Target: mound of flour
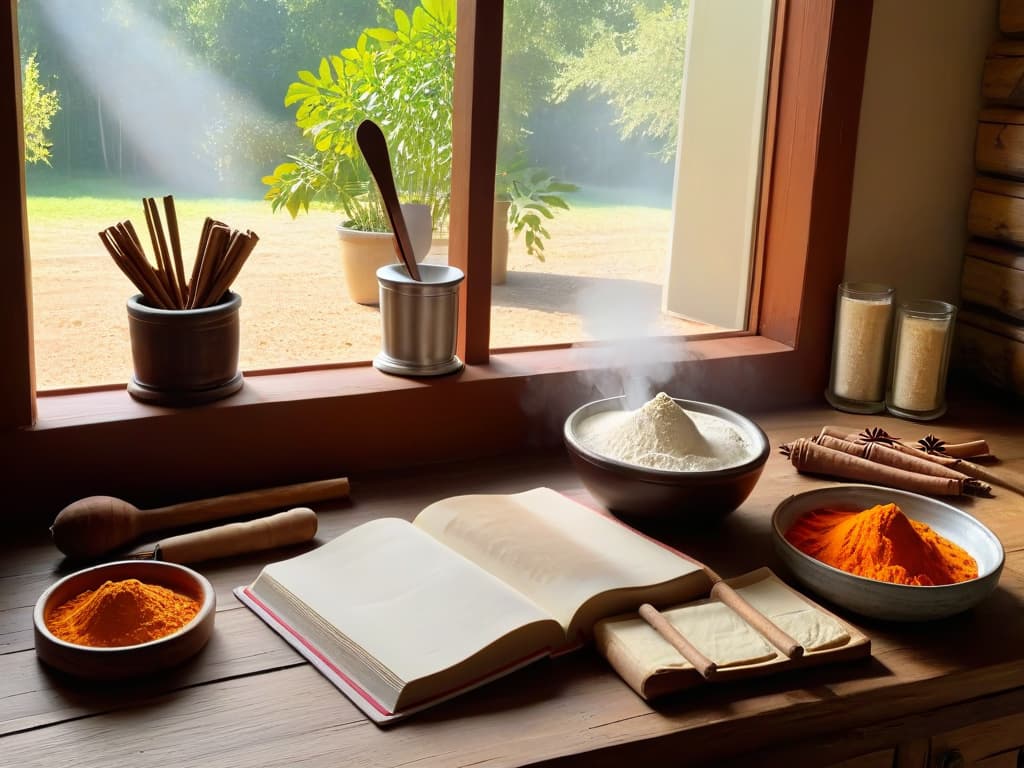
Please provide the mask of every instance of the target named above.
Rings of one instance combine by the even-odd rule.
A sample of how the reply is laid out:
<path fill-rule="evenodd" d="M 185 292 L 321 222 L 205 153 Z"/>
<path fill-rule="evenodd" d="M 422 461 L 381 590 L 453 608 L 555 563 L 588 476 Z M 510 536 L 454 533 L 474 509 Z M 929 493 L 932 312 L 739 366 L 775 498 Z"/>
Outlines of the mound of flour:
<path fill-rule="evenodd" d="M 716 416 L 685 410 L 665 393 L 660 393 L 636 411 L 608 411 L 596 414 L 582 421 L 577 429 L 579 441 L 593 452 L 624 462 L 644 467 L 667 470 L 685 471 L 722 469 L 742 463 L 752 457 L 752 446 L 744 434 L 734 425 Z"/>

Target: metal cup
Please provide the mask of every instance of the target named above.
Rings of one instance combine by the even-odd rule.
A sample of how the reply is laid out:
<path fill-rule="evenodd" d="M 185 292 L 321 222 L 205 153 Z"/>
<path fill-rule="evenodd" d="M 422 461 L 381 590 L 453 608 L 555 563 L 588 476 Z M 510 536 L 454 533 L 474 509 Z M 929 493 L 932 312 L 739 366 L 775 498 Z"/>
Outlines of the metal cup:
<path fill-rule="evenodd" d="M 373 361 L 374 367 L 387 373 L 408 376 L 438 376 L 461 370 L 465 365 L 455 354 L 458 313 L 458 289 L 465 276 L 460 269 L 450 266 L 419 264 L 422 281 L 413 280 L 403 265 L 393 264 L 377 269 L 382 327 L 382 350 Z"/>

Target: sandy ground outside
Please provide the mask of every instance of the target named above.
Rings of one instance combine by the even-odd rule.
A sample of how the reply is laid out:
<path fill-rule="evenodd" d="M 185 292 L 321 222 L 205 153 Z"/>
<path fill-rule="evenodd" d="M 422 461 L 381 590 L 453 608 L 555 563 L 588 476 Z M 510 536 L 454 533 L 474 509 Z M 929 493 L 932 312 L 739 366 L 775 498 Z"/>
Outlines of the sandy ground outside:
<path fill-rule="evenodd" d="M 671 216 L 669 210 L 624 207 L 577 207 L 551 222 L 546 262 L 528 256 L 521 239 L 511 239 L 508 280 L 493 289 L 491 347 L 497 349 L 628 336 L 690 333 L 710 328 L 660 312 Z M 381 330 L 378 308 L 355 304 L 348 299 L 338 253 L 335 213 L 315 211 L 295 219 L 250 205 L 231 206 L 207 213 L 239 229 L 252 229 L 261 240 L 233 286 L 242 297 L 240 364 L 243 372 L 312 364 L 368 361 L 380 350 Z M 34 228 L 30 219 L 36 383 L 39 391 L 126 382 L 132 371 L 125 301 L 135 291 L 101 246 L 96 232 L 114 222 L 71 221 Z M 182 240 L 187 256 L 198 239 L 199 220 L 181 220 Z M 444 261 L 444 247 L 433 248 L 429 260 Z M 141 210 L 124 216 L 144 225 Z"/>

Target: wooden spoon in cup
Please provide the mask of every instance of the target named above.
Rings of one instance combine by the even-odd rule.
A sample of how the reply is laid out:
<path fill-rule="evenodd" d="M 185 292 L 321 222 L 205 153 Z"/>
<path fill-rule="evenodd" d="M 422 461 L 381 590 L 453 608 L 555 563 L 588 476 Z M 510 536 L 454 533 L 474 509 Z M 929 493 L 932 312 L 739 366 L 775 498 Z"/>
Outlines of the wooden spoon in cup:
<path fill-rule="evenodd" d="M 421 278 L 404 218 L 397 195 L 386 140 L 379 126 L 371 120 L 364 120 L 358 127 L 356 133 L 357 142 L 376 182 L 397 242 L 399 255 L 411 278 L 419 283 Z"/>

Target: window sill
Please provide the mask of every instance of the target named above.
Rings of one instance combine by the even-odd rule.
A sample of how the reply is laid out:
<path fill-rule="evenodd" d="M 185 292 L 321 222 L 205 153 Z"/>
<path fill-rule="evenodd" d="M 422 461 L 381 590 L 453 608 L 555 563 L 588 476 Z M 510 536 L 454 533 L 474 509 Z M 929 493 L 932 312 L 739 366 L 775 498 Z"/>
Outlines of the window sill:
<path fill-rule="evenodd" d="M 48 519 L 70 501 L 92 493 L 121 496 L 142 507 L 254 488 L 468 458 L 515 454 L 559 446 L 564 417 L 582 402 L 623 392 L 623 358 L 612 361 L 607 347 L 596 346 L 495 353 L 487 365 L 471 366 L 455 375 L 425 381 L 389 376 L 367 366 L 247 375 L 244 389 L 227 400 L 193 408 L 171 409 L 134 402 L 123 388 L 38 397 L 39 419 L 34 427 L 0 433 L 0 459 L 14 467 L 14 497 Z M 676 396 L 706 400 L 746 410 L 805 402 L 820 393 L 820 365 L 804 365 L 795 349 L 761 336 L 735 336 L 717 339 L 651 341 L 645 352 L 654 365 L 643 369 L 659 386 Z"/>
<path fill-rule="evenodd" d="M 38 395 L 38 422 L 25 431 L 42 432 L 58 429 L 203 414 L 214 423 L 222 412 L 237 409 L 268 409 L 318 401 L 339 403 L 348 398 L 419 392 L 431 390 L 448 393 L 496 384 L 525 383 L 537 376 L 574 376 L 585 380 L 589 373 L 614 383 L 625 377 L 613 363 L 621 363 L 623 353 L 632 354 L 630 350 L 597 344 L 492 354 L 487 365 L 467 366 L 461 373 L 437 378 L 406 378 L 384 374 L 369 365 L 358 364 L 246 373 L 244 386 L 236 395 L 213 403 L 187 408 L 170 408 L 142 403 L 131 398 L 122 385 Z M 736 336 L 729 338 L 693 340 L 664 339 L 644 342 L 644 370 L 650 369 L 651 379 L 660 371 L 665 378 L 670 367 L 692 365 L 697 362 L 791 352 L 792 348 L 761 336 Z M 694 397 L 686 385 L 676 396 Z M 606 392 L 608 396 L 621 392 L 621 385 Z"/>

